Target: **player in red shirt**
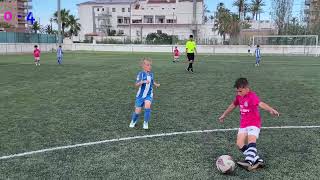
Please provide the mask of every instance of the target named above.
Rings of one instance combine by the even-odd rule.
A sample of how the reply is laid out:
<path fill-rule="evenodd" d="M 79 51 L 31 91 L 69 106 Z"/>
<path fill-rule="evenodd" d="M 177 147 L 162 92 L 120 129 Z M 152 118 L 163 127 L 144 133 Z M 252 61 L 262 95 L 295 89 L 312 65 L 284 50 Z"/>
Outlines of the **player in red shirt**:
<path fill-rule="evenodd" d="M 34 48 L 34 53 L 33 53 L 35 61 L 34 59 L 34 61 L 36 66 L 40 66 L 40 57 L 41 53 L 40 48 L 39 50 L 37 45 L 35 45 Z"/>
<path fill-rule="evenodd" d="M 258 155 L 256 146 L 256 142 L 259 136 L 261 125 L 261 119 L 259 109 L 259 107 L 267 111 L 272 115 L 279 116 L 278 112 L 267 104 L 261 101 L 254 91 L 250 91 L 249 84 L 246 78 L 239 78 L 235 83 L 234 88 L 236 88 L 237 94 L 234 101 L 230 104 L 226 111 L 223 113 L 219 119 L 222 124 L 227 115 L 231 112 L 239 105 L 240 111 L 240 126 L 237 137 L 237 144 L 238 148 L 242 151 L 245 156 L 245 161 L 239 161 L 238 164 L 243 167 L 250 171 L 264 166 L 264 162 Z"/>
<path fill-rule="evenodd" d="M 178 62 L 180 57 L 180 53 L 177 46 L 176 46 L 173 53 L 174 57 L 173 63 L 174 62 Z"/>

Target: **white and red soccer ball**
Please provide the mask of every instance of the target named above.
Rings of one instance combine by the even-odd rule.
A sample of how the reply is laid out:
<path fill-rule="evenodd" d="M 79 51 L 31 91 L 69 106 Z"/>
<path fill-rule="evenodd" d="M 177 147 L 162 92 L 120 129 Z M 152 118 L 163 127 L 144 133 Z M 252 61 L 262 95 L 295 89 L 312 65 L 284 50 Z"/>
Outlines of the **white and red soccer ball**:
<path fill-rule="evenodd" d="M 221 173 L 228 174 L 232 173 L 235 169 L 235 163 L 232 158 L 231 156 L 227 155 L 223 155 L 219 157 L 218 158 L 216 161 L 216 166 L 217 168 Z"/>

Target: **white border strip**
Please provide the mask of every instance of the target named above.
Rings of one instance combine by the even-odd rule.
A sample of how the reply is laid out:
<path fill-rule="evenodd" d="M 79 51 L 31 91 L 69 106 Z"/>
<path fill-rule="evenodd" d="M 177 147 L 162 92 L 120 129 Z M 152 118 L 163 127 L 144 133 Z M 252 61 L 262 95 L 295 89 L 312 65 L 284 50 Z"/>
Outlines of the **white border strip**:
<path fill-rule="evenodd" d="M 127 141 L 139 139 L 153 138 L 158 137 L 173 136 L 178 135 L 189 134 L 202 133 L 221 132 L 236 131 L 239 129 L 237 128 L 232 128 L 228 129 L 219 129 L 205 130 L 189 131 L 181 132 L 165 133 L 150 135 L 139 136 L 120 138 L 107 140 L 92 142 L 79 144 L 63 146 L 50 148 L 39 150 L 21 153 L 5 156 L 0 157 L 0 160 L 9 159 L 17 157 L 21 157 L 35 154 L 53 151 L 65 149 L 69 149 L 74 148 L 88 146 L 107 143 L 114 142 Z M 262 127 L 262 129 L 309 129 L 320 128 L 320 126 L 280 126 L 276 127 Z"/>

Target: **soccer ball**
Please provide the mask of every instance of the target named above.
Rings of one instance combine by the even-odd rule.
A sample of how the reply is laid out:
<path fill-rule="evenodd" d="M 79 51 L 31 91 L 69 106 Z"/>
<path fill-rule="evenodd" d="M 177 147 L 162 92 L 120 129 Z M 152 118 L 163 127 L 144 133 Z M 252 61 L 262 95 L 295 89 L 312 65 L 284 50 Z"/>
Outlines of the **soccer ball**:
<path fill-rule="evenodd" d="M 232 158 L 231 156 L 227 155 L 223 155 L 219 157 L 218 158 L 216 161 L 216 166 L 218 170 L 222 173 L 227 174 L 232 173 L 235 169 L 235 163 Z"/>

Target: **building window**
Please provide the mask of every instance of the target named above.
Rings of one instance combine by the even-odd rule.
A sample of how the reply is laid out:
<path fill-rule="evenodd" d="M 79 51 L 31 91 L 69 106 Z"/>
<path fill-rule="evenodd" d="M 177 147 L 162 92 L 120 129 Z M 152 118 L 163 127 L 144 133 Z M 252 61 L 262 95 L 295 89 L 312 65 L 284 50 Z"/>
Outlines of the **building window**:
<path fill-rule="evenodd" d="M 173 8 L 174 11 L 176 8 Z"/>
<path fill-rule="evenodd" d="M 164 8 L 161 9 L 164 10 Z"/>
<path fill-rule="evenodd" d="M 99 11 L 99 8 L 97 8 L 97 11 Z"/>
<path fill-rule="evenodd" d="M 102 11 L 104 11 L 104 8 L 102 8 Z"/>
<path fill-rule="evenodd" d="M 157 34 L 162 34 L 162 30 L 157 30 Z"/>
<path fill-rule="evenodd" d="M 112 12 L 116 12 L 116 8 L 112 8 Z"/>
<path fill-rule="evenodd" d="M 147 23 L 153 23 L 153 18 L 147 18 Z"/>
<path fill-rule="evenodd" d="M 124 30 L 119 30 L 118 34 L 121 35 L 125 34 L 124 33 Z"/>
<path fill-rule="evenodd" d="M 131 10 L 132 9 L 128 8 L 128 12 L 131 12 Z"/>
<path fill-rule="evenodd" d="M 122 8 L 122 12 L 125 12 L 125 8 Z"/>
<path fill-rule="evenodd" d="M 123 19 L 124 18 L 120 17 L 118 19 L 118 24 L 123 24 Z"/>
<path fill-rule="evenodd" d="M 130 17 L 124 17 L 124 24 L 129 24 L 130 22 Z"/>
<path fill-rule="evenodd" d="M 153 8 L 150 9 L 153 10 Z"/>
<path fill-rule="evenodd" d="M 133 18 L 132 23 L 142 23 L 142 20 L 140 19 L 134 19 Z"/>
<path fill-rule="evenodd" d="M 167 23 L 176 23 L 176 20 L 174 19 L 167 19 Z"/>

